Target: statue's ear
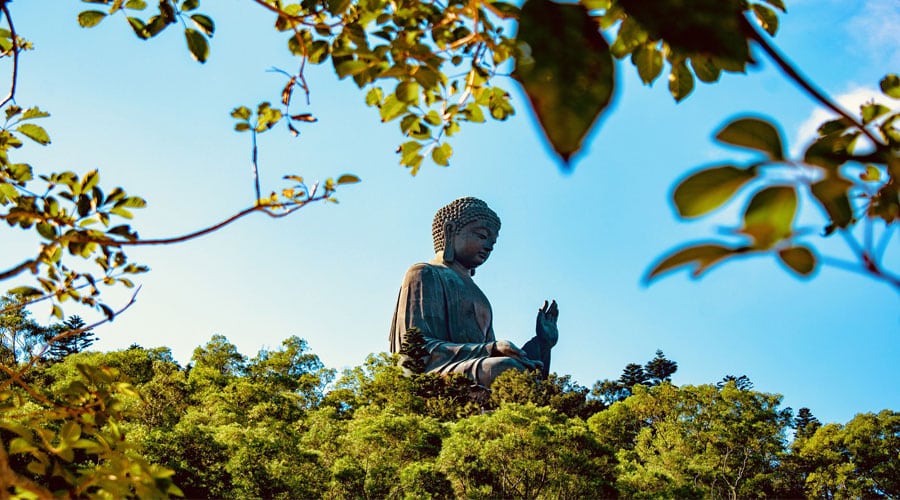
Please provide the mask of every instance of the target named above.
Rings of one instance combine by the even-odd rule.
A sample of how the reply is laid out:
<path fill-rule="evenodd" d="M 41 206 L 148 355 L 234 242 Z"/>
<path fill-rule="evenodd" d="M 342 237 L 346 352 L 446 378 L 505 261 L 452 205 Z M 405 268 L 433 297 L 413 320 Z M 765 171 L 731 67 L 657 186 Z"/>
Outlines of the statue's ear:
<path fill-rule="evenodd" d="M 444 241 L 443 256 L 443 260 L 446 264 L 450 264 L 454 261 L 455 257 L 453 246 L 453 235 L 455 227 L 452 222 L 446 222 L 443 227 Z"/>

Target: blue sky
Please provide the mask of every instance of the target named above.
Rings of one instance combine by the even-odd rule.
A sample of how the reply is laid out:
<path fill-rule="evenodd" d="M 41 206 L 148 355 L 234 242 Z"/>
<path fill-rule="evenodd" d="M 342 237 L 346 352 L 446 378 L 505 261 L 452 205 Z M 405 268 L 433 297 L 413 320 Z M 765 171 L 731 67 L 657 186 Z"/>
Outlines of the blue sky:
<path fill-rule="evenodd" d="M 728 118 L 749 113 L 775 118 L 792 148 L 806 139 L 816 105 L 792 85 L 760 54 L 761 63 L 744 75 L 725 75 L 718 85 L 699 85 L 692 96 L 676 106 L 663 80 L 642 87 L 631 64 L 619 64 L 617 101 L 588 139 L 572 173 L 561 172 L 545 145 L 521 93 L 508 81 L 518 113 L 506 122 L 467 126 L 452 143 L 455 153 L 449 168 L 426 165 L 415 179 L 398 164 L 394 149 L 402 141 L 396 123 L 383 125 L 352 82 L 336 80 L 328 65 L 307 72 L 312 91 L 309 109 L 320 121 L 302 128 L 297 140 L 277 130 L 260 137 L 260 165 L 264 191 L 280 189 L 283 174 L 301 174 L 309 180 L 353 172 L 364 182 L 339 190 L 340 205 L 311 205 L 288 219 L 273 220 L 257 215 L 202 239 L 172 247 L 134 249 L 128 254 L 151 267 L 135 305 L 116 321 L 98 329 L 98 349 L 168 345 L 181 363 L 214 334 L 223 334 L 248 356 L 291 335 L 302 336 L 329 367 L 358 365 L 370 352 L 388 350 L 388 330 L 400 281 L 408 265 L 432 258 L 430 223 L 435 210 L 455 198 L 468 195 L 484 198 L 504 220 L 497 247 L 475 278 L 493 304 L 496 335 L 522 344 L 532 335 L 536 310 L 546 297 L 559 300 L 561 341 L 554 352 L 553 369 L 589 386 L 598 379 L 617 378 L 627 362 L 647 362 L 659 348 L 679 364 L 675 384 L 714 383 L 727 374 L 747 374 L 759 390 L 783 394 L 787 407 L 809 407 L 821 420 L 846 422 L 857 412 L 899 408 L 900 295 L 886 285 L 843 270 L 824 267 L 810 280 L 796 280 L 768 256 L 725 264 L 697 282 L 680 271 L 645 287 L 640 280 L 659 255 L 682 243 L 715 235 L 719 227 L 737 226 L 741 203 L 700 222 L 678 222 L 668 199 L 674 182 L 685 172 L 701 165 L 749 157 L 714 144 L 710 137 Z M 53 114 L 44 123 L 54 141 L 50 147 L 27 146 L 20 154 L 41 171 L 100 169 L 102 186 L 119 186 L 150 201 L 133 223 L 143 237 L 174 236 L 214 222 L 253 203 L 249 136 L 232 132 L 231 108 L 278 100 L 283 80 L 268 68 L 294 68 L 284 36 L 272 30 L 272 16 L 245 0 L 219 0 L 202 6 L 218 22 L 210 59 L 204 66 L 190 60 L 181 33 L 173 30 L 150 42 L 138 41 L 122 19 L 108 19 L 92 30 L 79 29 L 75 16 L 90 4 L 21 2 L 9 4 L 18 30 L 36 45 L 22 60 L 17 101 L 21 106 L 39 105 Z M 789 2 L 776 42 L 803 71 L 834 97 L 870 94 L 885 73 L 900 71 L 900 2 L 895 0 Z M 3 261 L 16 264 L 35 244 L 7 230 L 3 237 Z M 818 209 L 805 203 L 799 217 L 815 234 L 824 223 Z M 842 255 L 841 243 L 813 237 L 805 239 L 830 255 Z M 898 235 L 887 251 L 894 270 L 900 270 Z M 127 302 L 127 293 L 112 294 L 111 305 Z"/>

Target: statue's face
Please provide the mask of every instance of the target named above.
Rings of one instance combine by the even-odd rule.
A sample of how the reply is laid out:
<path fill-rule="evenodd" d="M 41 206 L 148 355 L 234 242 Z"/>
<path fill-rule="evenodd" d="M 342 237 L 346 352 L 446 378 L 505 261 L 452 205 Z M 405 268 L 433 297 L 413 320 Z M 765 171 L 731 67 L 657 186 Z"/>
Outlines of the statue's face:
<path fill-rule="evenodd" d="M 490 224 L 485 223 L 485 221 L 474 221 L 461 228 L 453 237 L 454 260 L 458 262 L 468 269 L 473 269 L 484 263 L 490 255 L 497 240 L 498 230 Z"/>

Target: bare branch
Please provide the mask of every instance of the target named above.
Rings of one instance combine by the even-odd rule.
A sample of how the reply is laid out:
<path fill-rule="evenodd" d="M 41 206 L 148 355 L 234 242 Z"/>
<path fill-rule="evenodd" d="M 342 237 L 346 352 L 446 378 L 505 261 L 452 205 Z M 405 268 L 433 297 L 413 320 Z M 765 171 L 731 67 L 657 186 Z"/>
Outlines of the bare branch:
<path fill-rule="evenodd" d="M 7 20 L 11 37 L 13 64 L 11 75 L 11 82 L 9 94 L 0 103 L 0 107 L 5 106 L 6 104 L 14 99 L 16 90 L 18 67 L 18 57 L 19 51 L 18 38 L 16 33 L 11 15 L 8 9 L 7 0 L 2 0 L 0 3 L 0 11 Z"/>
<path fill-rule="evenodd" d="M 787 60 L 760 32 L 754 25 L 755 24 L 742 17 L 743 24 L 752 39 L 757 42 L 782 71 L 787 76 L 803 89 L 807 94 L 851 123 L 872 141 L 875 146 L 885 145 L 861 123 L 854 117 L 829 98 L 825 93 L 818 89 Z"/>

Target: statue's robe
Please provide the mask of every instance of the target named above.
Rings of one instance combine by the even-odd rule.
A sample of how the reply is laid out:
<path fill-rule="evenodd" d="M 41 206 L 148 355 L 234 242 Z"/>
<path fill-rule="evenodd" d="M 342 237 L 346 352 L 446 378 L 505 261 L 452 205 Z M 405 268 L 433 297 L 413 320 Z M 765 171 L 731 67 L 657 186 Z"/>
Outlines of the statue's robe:
<path fill-rule="evenodd" d="M 490 350 L 495 339 L 492 324 L 492 311 L 488 299 L 470 278 L 462 276 L 442 263 L 418 263 L 408 270 L 402 283 L 392 324 L 390 338 L 391 352 L 399 352 L 408 329 L 415 327 L 422 332 L 425 342 L 424 348 L 429 354 L 425 371 L 438 374 L 461 373 L 480 384 L 487 387 L 501 371 L 511 368 L 526 369 L 523 364 L 512 358 L 490 356 Z M 541 360 L 546 357 L 545 372 L 549 367 L 549 348 L 543 356 L 535 338 L 523 347 L 530 358 Z"/>

